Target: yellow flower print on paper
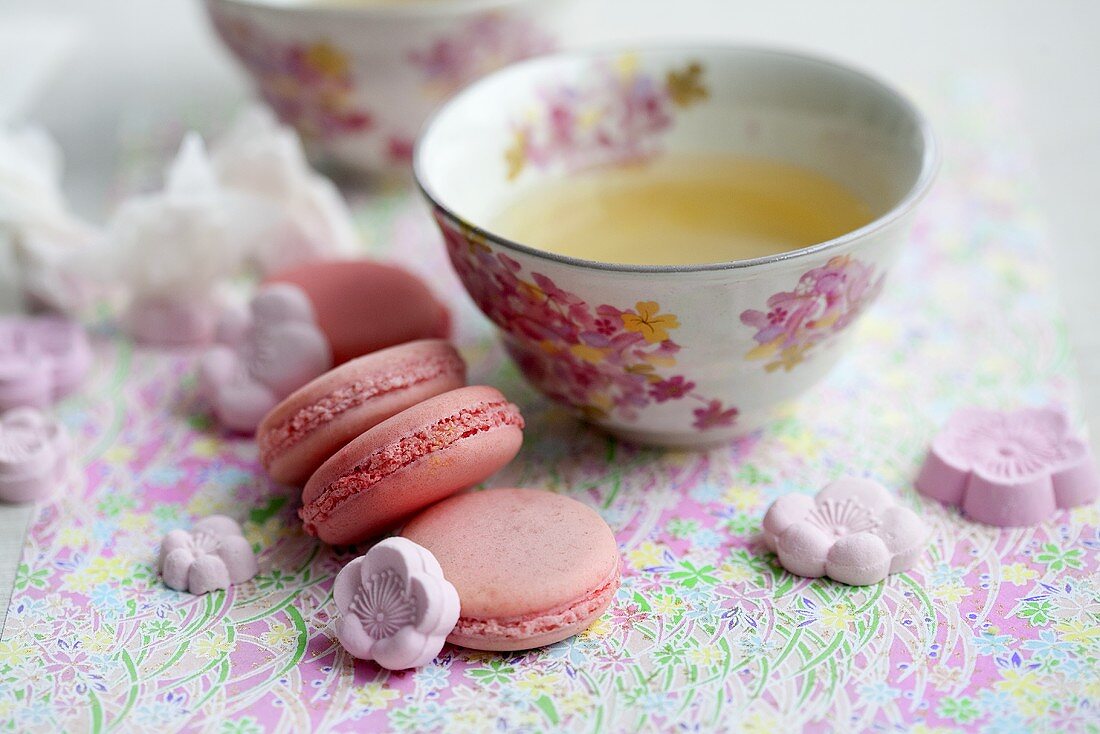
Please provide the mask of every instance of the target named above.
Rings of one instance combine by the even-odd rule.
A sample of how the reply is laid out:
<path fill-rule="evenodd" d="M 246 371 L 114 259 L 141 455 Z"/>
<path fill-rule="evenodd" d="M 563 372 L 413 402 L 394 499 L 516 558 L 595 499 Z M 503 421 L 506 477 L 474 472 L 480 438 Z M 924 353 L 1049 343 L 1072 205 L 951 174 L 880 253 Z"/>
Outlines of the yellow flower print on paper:
<path fill-rule="evenodd" d="M 210 633 L 192 642 L 191 648 L 198 656 L 210 659 L 215 659 L 228 655 L 234 651 L 236 647 L 235 641 L 226 637 L 217 636 L 212 633 Z"/>
<path fill-rule="evenodd" d="M 660 565 L 664 548 L 650 541 L 645 541 L 636 548 L 628 552 L 627 557 L 632 566 L 640 569 Z"/>
<path fill-rule="evenodd" d="M 1001 577 L 1006 581 L 1015 585 L 1020 586 L 1025 584 L 1030 580 L 1038 577 L 1038 573 L 1034 570 L 1022 563 L 1013 563 L 1002 568 Z"/>
<path fill-rule="evenodd" d="M 854 622 L 854 616 L 852 606 L 846 603 L 838 603 L 824 607 L 821 611 L 821 621 L 825 627 L 838 631 L 842 631 L 848 628 Z"/>
<path fill-rule="evenodd" d="M 400 696 L 399 692 L 381 683 L 372 682 L 364 685 L 356 690 L 353 696 L 354 703 L 361 707 L 374 710 L 385 709 L 390 701 L 397 700 Z"/>
<path fill-rule="evenodd" d="M 626 331 L 640 333 L 648 343 L 659 343 L 669 339 L 668 329 L 678 329 L 680 325 L 676 315 L 659 313 L 659 304 L 654 301 L 639 301 L 635 306 L 637 313 L 623 312 L 620 317 Z"/>
<path fill-rule="evenodd" d="M 939 586 L 932 589 L 931 594 L 933 598 L 942 600 L 954 604 L 960 603 L 964 597 L 970 596 L 973 593 L 971 589 L 957 582 L 951 584 Z"/>

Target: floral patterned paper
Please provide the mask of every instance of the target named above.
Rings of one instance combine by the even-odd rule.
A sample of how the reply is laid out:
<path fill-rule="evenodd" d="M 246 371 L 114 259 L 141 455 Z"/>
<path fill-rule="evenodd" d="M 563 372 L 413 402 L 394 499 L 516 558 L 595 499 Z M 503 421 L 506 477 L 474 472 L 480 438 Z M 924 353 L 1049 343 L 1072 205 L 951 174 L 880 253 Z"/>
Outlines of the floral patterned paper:
<path fill-rule="evenodd" d="M 192 354 L 137 351 L 109 335 L 100 335 L 95 370 L 83 392 L 60 407 L 85 467 L 86 487 L 41 510 L 30 531 L 0 646 L 0 729 L 19 732 L 98 731 L 318 732 L 403 731 L 773 731 L 1086 732 L 1100 726 L 1100 505 L 1079 507 L 1033 529 L 998 529 L 963 522 L 954 511 L 920 498 L 910 487 L 929 439 L 957 406 L 1074 403 L 1064 332 L 1056 320 L 1047 255 L 1023 182 L 1029 179 L 1011 97 L 979 81 L 965 79 L 936 88 L 946 165 L 901 263 L 879 300 L 855 329 L 852 352 L 814 393 L 760 435 L 708 454 L 661 452 L 624 446 L 584 428 L 522 383 L 471 302 L 456 297 L 457 321 L 474 381 L 489 380 L 521 404 L 529 423 L 520 457 L 494 481 L 566 492 L 597 508 L 616 532 L 625 559 L 623 588 L 609 610 L 587 633 L 548 648 L 517 654 L 482 654 L 447 647 L 432 665 L 397 675 L 350 659 L 332 641 L 332 578 L 357 552 L 328 549 L 302 533 L 294 515 L 296 500 L 261 477 L 252 442 L 226 438 L 195 415 Z M 864 589 L 789 576 L 760 548 L 760 521 L 770 501 L 787 492 L 808 493 L 847 472 L 866 475 L 892 489 L 934 527 L 928 553 L 914 569 Z M 217 511 L 234 516 L 259 552 L 260 574 L 252 581 L 198 598 L 170 591 L 154 576 L 158 537 Z M 374 237 L 423 271 L 441 289 L 459 290 L 421 204 L 386 195 L 364 206 L 362 219 Z"/>

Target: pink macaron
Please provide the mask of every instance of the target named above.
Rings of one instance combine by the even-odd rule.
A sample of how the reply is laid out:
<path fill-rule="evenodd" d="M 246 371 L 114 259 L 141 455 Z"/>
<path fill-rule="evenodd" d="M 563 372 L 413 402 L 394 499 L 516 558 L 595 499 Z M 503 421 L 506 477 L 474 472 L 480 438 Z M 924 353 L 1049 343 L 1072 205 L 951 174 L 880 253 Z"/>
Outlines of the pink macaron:
<path fill-rule="evenodd" d="M 262 464 L 273 479 L 283 483 L 301 485 L 331 456 L 353 439 L 384 420 L 433 396 L 462 387 L 465 383 L 465 363 L 452 345 L 442 340 L 422 340 L 391 347 L 350 361 L 318 377 L 297 390 L 271 410 L 262 420 L 257 431 L 257 440 Z"/>
<path fill-rule="evenodd" d="M 299 513 L 307 532 L 333 544 L 355 544 L 384 532 L 421 509 L 460 490 L 478 484 L 512 460 L 522 444 L 523 419 L 518 408 L 493 387 L 470 386 L 443 393 L 400 412 L 360 435 L 325 462 L 308 481 L 303 491 L 303 506 Z"/>
<path fill-rule="evenodd" d="M 451 318 L 448 309 L 439 302 L 421 279 L 401 268 L 383 263 L 360 259 L 314 261 L 274 274 L 267 280 L 294 283 L 306 293 L 313 305 L 319 326 L 329 340 L 336 364 L 394 345 L 419 339 L 446 338 L 450 335 Z"/>
<path fill-rule="evenodd" d="M 585 630 L 608 608 L 620 584 L 621 560 L 614 535 L 604 520 L 591 508 L 573 499 L 550 492 L 530 489 L 492 489 L 454 496 L 435 505 L 409 521 L 400 534 L 430 551 L 439 563 L 445 577 L 459 592 L 460 616 L 447 642 L 472 649 L 502 651 L 527 649 L 557 642 Z"/>

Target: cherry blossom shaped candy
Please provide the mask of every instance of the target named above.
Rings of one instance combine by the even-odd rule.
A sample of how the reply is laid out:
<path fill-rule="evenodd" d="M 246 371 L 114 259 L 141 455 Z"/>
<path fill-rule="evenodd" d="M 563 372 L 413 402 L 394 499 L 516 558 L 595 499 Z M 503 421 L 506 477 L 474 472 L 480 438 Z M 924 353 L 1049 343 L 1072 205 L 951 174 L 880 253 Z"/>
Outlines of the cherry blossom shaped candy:
<path fill-rule="evenodd" d="M 888 575 L 910 569 L 922 554 L 931 530 L 913 511 L 899 504 L 896 498 L 882 486 L 870 480 L 847 477 L 833 482 L 814 497 L 798 494 L 783 495 L 771 505 L 763 520 L 763 535 L 766 546 L 777 554 L 780 564 L 792 574 L 810 578 L 825 576 L 845 584 L 857 586 L 879 583 Z"/>
<path fill-rule="evenodd" d="M 420 545 L 401 537 L 392 537 L 378 543 L 363 556 L 355 559 L 339 572 L 332 591 L 339 614 L 335 624 L 337 638 L 349 653 L 357 658 L 374 661 L 383 668 L 398 670 L 421 666 L 431 661 L 440 651 L 457 622 L 460 607 L 457 593 L 453 585 L 444 578 L 442 569 L 432 554 Z"/>
<path fill-rule="evenodd" d="M 198 595 L 247 581 L 258 573 L 258 565 L 251 546 L 244 537 L 237 522 L 226 516 L 212 515 L 196 523 L 190 532 L 178 529 L 168 533 L 162 541 L 158 566 L 164 582 L 170 588 Z"/>
<path fill-rule="evenodd" d="M 965 408 L 955 413 L 934 440 L 915 483 L 918 491 L 943 503 L 960 507 L 969 518 L 995 526 L 1022 526 L 1040 523 L 1058 510 L 1092 502 L 1100 496 L 1100 472 L 1086 443 L 1072 433 L 1068 416 L 1063 407 L 1052 407 L 1002 411 L 979 408 Z"/>
<path fill-rule="evenodd" d="M 207 351 L 201 360 L 199 374 L 199 392 L 211 405 L 218 420 L 229 429 L 252 434 L 265 414 L 292 392 L 332 367 L 332 353 L 326 338 L 316 325 L 313 308 L 304 292 L 292 284 L 276 283 L 263 287 L 252 301 L 248 313 L 231 310 L 224 313 L 218 327 L 218 344 Z"/>
<path fill-rule="evenodd" d="M 68 458 L 70 445 L 67 432 L 56 420 L 31 407 L 24 407 L 8 411 L 0 417 L 0 501 L 18 503 L 48 498 L 61 484 L 68 466 Z"/>
<path fill-rule="evenodd" d="M 78 323 L 62 317 L 39 316 L 0 318 L 0 410 L 22 406 L 45 407 L 75 390 L 86 375 L 91 365 L 91 352 L 86 333 Z"/>

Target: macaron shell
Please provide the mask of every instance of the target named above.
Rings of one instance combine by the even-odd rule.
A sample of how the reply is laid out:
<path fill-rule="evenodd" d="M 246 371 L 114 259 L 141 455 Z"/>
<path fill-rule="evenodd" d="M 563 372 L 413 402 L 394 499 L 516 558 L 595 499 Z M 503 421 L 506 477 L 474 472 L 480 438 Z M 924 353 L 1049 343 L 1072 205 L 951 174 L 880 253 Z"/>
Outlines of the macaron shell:
<path fill-rule="evenodd" d="M 265 282 L 288 282 L 299 286 L 308 296 L 315 310 L 318 324 L 329 340 L 336 364 L 394 345 L 419 339 L 448 337 L 450 333 L 450 314 L 446 307 L 438 301 L 424 282 L 414 275 L 396 266 L 365 260 L 330 260 L 310 262 L 273 275 Z"/>
<path fill-rule="evenodd" d="M 303 507 L 300 513 L 307 530 L 330 544 L 353 544 L 380 534 L 421 509 L 460 490 L 483 481 L 513 459 L 522 444 L 522 421 L 517 408 L 493 387 L 475 386 L 453 390 L 418 404 L 386 420 L 362 434 L 326 461 L 308 481 L 303 491 Z M 455 428 L 423 438 L 437 425 L 458 416 L 477 422 L 471 415 L 495 405 L 494 413 L 509 413 L 518 423 Z M 363 478 L 362 469 L 369 465 L 387 470 L 382 478 L 371 482 Z M 339 496 L 332 485 L 340 483 Z"/>
<path fill-rule="evenodd" d="M 448 640 L 456 644 L 484 650 L 522 650 L 562 640 L 588 627 L 611 603 L 620 581 L 620 557 L 613 533 L 596 511 L 573 499 L 549 492 L 527 489 L 491 489 L 446 499 L 412 519 L 400 533 L 429 550 L 439 562 L 446 577 L 459 593 L 461 612 L 457 627 Z"/>
<path fill-rule="evenodd" d="M 264 418 L 257 431 L 261 459 L 270 476 L 278 482 L 301 485 L 331 456 L 357 436 L 402 411 L 434 396 L 465 385 L 465 364 L 453 346 L 443 340 L 422 340 L 396 346 L 354 359 L 322 375 L 290 395 Z M 303 425 L 291 426 L 296 419 Z"/>

